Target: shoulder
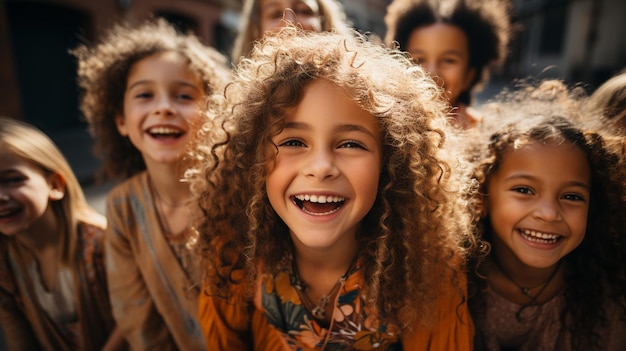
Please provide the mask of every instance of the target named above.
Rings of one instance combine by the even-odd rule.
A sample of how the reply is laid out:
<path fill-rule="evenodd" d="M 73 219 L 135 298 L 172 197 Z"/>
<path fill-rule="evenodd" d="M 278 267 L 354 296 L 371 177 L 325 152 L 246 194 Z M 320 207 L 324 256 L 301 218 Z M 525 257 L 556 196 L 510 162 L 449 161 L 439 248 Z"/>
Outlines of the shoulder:
<path fill-rule="evenodd" d="M 147 172 L 143 171 L 127 179 L 113 187 L 110 191 L 108 195 L 108 200 L 115 199 L 122 197 L 126 197 L 132 194 L 140 192 L 144 189 L 147 189 L 148 183 Z"/>
<path fill-rule="evenodd" d="M 148 173 L 145 171 L 138 173 L 133 176 L 114 186 L 109 193 L 108 197 L 111 198 L 128 195 L 130 193 L 137 192 L 137 190 L 142 188 L 147 187 L 148 181 Z"/>

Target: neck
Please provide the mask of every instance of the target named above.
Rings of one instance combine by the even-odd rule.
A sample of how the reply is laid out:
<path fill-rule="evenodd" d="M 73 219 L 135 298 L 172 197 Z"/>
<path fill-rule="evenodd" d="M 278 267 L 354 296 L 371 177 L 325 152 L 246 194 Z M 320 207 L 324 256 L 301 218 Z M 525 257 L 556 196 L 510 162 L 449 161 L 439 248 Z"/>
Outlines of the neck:
<path fill-rule="evenodd" d="M 148 176 L 152 190 L 156 198 L 166 207 L 180 207 L 186 204 L 191 196 L 190 190 L 188 184 L 181 181 L 182 176 L 180 176 L 171 169 L 169 171 L 159 170 L 148 171 Z"/>

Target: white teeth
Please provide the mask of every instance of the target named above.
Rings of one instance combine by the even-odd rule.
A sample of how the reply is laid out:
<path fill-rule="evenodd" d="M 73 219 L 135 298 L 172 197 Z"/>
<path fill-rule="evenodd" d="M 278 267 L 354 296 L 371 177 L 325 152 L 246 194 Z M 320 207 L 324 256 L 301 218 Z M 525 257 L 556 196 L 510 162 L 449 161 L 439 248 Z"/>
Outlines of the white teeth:
<path fill-rule="evenodd" d="M 345 198 L 340 196 L 315 195 L 296 195 L 295 198 L 301 201 L 307 201 L 317 203 L 333 203 L 341 202 L 345 201 Z"/>
<path fill-rule="evenodd" d="M 554 234 L 549 234 L 536 231 L 524 229 L 520 229 L 519 231 L 527 240 L 536 242 L 545 243 L 554 243 L 562 236 Z"/>
<path fill-rule="evenodd" d="M 154 134 L 179 134 L 183 132 L 179 129 L 170 127 L 153 127 L 148 130 L 149 133 Z"/>

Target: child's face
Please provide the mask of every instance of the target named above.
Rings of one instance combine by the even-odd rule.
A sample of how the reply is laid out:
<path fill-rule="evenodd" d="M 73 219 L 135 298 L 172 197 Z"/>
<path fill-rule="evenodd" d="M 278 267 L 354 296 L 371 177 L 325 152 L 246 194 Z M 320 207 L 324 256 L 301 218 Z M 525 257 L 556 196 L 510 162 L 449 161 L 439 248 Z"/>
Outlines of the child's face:
<path fill-rule="evenodd" d="M 0 233 L 9 236 L 17 235 L 28 231 L 47 211 L 51 211 L 48 206 L 50 200 L 60 200 L 64 195 L 64 187 L 62 181 L 58 175 L 47 176 L 44 171 L 27 161 L 6 150 L 0 150 Z"/>
<path fill-rule="evenodd" d="M 500 168 L 493 173 L 488 183 L 488 196 L 484 199 L 493 230 L 493 246 L 496 251 L 512 254 L 525 265 L 536 268 L 546 268 L 554 265 L 578 246 L 585 235 L 590 200 L 591 174 L 589 165 L 584 153 L 580 148 L 568 143 L 560 145 L 546 145 L 531 141 L 517 150 L 509 149 L 504 156 Z"/>
<path fill-rule="evenodd" d="M 338 86 L 323 80 L 316 80 L 308 86 L 301 102 L 287 117 L 285 129 L 272 139 L 278 150 L 275 161 L 269 166 L 266 188 L 271 205 L 288 227 L 297 246 L 320 250 L 343 247 L 354 248 L 355 234 L 359 223 L 372 207 L 376 197 L 382 158 L 380 129 L 376 118 L 360 108 L 344 94 Z"/>
<path fill-rule="evenodd" d="M 202 81 L 189 67 L 187 60 L 179 54 L 174 52 L 164 52 L 149 56 L 135 63 L 129 71 L 124 99 L 123 115 L 116 118 L 118 130 L 123 136 L 128 136 L 133 145 L 140 151 L 147 165 L 151 163 L 176 163 L 183 152 L 192 133 L 191 128 L 193 121 L 198 119 L 205 94 Z"/>
<path fill-rule="evenodd" d="M 433 76 L 445 90 L 447 98 L 452 106 L 457 106 L 457 99 L 461 93 L 468 89 L 476 73 L 474 69 L 469 66 L 469 48 L 466 34 L 458 27 L 442 23 L 436 23 L 431 25 L 416 28 L 411 34 L 407 43 L 407 50 L 416 62 Z"/>
<path fill-rule="evenodd" d="M 261 32 L 262 33 L 286 26 L 284 19 L 300 25 L 305 30 L 318 32 L 321 31 L 321 22 L 318 3 L 314 0 L 259 0 Z M 292 11 L 284 11 L 289 8 Z"/>

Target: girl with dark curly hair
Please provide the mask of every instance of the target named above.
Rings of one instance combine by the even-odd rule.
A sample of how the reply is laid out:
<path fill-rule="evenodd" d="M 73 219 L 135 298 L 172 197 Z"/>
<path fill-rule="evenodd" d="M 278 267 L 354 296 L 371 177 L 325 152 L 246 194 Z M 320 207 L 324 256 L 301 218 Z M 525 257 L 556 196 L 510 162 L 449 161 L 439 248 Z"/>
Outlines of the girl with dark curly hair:
<path fill-rule="evenodd" d="M 442 87 L 453 109 L 450 114 L 457 126 L 464 129 L 472 127 L 479 123 L 481 118 L 477 111 L 471 108 L 472 100 L 472 93 L 488 80 L 489 69 L 504 61 L 510 34 L 509 0 L 394 0 L 388 7 L 385 19 L 387 30 L 385 41 L 388 45 L 397 45 L 400 50 L 408 52 L 412 56 L 415 63 L 420 65 L 429 72 Z"/>
<path fill-rule="evenodd" d="M 315 350 L 386 350 L 401 347 L 408 350 L 469 350 L 474 329 L 466 308 L 465 278 L 460 267 L 465 254 L 461 244 L 469 230 L 469 217 L 461 197 L 467 185 L 454 156 L 458 145 L 446 135 L 448 126 L 444 110 L 445 103 L 435 82 L 401 52 L 389 50 L 354 34 L 314 33 L 288 27 L 266 37 L 237 68 L 235 80 L 222 96 L 213 95 L 206 124 L 192 147 L 202 166 L 190 173 L 200 212 L 198 250 L 203 258 L 199 273 L 205 289 L 200 298 L 199 319 L 211 350 L 275 350 L 281 348 Z"/>
<path fill-rule="evenodd" d="M 626 168 L 624 164 L 623 139 L 604 131 L 587 128 L 581 104 L 587 100 L 575 90 L 570 91 L 559 81 L 546 81 L 537 86 L 531 85 L 499 98 L 484 111 L 488 117 L 483 125 L 474 130 L 469 156 L 475 164 L 474 175 L 480 185 L 475 199 L 477 237 L 482 240 L 485 257 L 476 256 L 470 271 L 472 275 L 470 301 L 471 310 L 476 324 L 478 350 L 626 350 L 626 191 Z"/>
<path fill-rule="evenodd" d="M 181 181 L 185 168 L 183 156 L 210 93 L 221 90 L 230 77 L 225 58 L 213 49 L 202 44 L 195 36 L 180 34 L 164 20 L 154 20 L 136 27 L 129 25 L 115 25 L 100 43 L 92 47 L 84 46 L 74 51 L 79 60 L 78 77 L 84 92 L 80 106 L 95 136 L 97 152 L 104 158 L 104 169 L 108 177 L 124 181 L 112 189 L 107 198 L 106 213 L 109 225 L 107 232 L 107 264 L 110 293 L 114 315 L 124 335 L 134 350 L 164 350 L 169 349 L 202 350 L 206 347 L 196 317 L 198 288 L 191 285 L 188 273 L 193 258 L 186 246 L 187 239 L 194 234 L 187 205 L 192 196 L 187 184 Z"/>

